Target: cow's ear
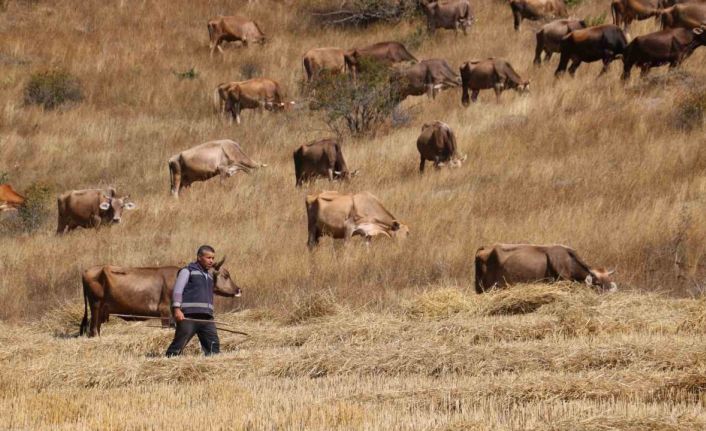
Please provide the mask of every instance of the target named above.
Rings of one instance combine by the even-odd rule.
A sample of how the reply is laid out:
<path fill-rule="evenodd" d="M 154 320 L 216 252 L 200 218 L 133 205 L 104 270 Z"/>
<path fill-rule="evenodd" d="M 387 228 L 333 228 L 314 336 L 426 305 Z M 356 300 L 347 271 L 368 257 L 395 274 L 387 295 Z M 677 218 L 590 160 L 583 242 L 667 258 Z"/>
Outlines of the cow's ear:
<path fill-rule="evenodd" d="M 136 204 L 132 202 L 126 202 L 124 206 L 125 209 L 132 210 L 136 208 Z"/>
<path fill-rule="evenodd" d="M 221 267 L 225 261 L 225 255 L 220 261 L 215 264 L 214 264 L 213 268 L 214 267 L 216 271 L 220 270 Z"/>
<path fill-rule="evenodd" d="M 104 211 L 109 209 L 111 205 L 110 204 L 109 202 L 102 202 L 101 204 L 100 202 L 99 208 Z"/>

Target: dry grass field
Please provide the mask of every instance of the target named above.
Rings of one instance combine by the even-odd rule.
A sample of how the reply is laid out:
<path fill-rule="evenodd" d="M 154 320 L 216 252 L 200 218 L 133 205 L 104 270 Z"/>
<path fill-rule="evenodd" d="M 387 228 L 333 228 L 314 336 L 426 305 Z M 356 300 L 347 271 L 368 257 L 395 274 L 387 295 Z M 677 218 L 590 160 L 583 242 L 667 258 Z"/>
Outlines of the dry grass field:
<path fill-rule="evenodd" d="M 676 72 L 656 68 L 649 78 L 620 83 L 620 60 L 599 80 L 599 64 L 582 65 L 575 78 L 554 79 L 557 57 L 547 66 L 533 67 L 535 23 L 525 21 L 520 32 L 513 32 L 509 6 L 498 0 L 472 0 L 478 20 L 466 38 L 443 31 L 427 37 L 422 18 L 360 29 L 320 28 L 308 21 L 307 2 L 146 0 L 118 1 L 8 0 L 0 16 L 0 170 L 20 193 L 39 183 L 53 192 L 112 185 L 139 205 L 117 226 L 56 236 L 56 203 L 36 231 L 0 230 L 0 429 L 156 429 L 185 424 L 198 429 L 697 429 L 705 427 L 706 359 L 702 292 L 706 284 L 706 149 L 702 117 L 687 117 L 685 108 L 706 104 L 705 50 L 699 50 Z M 293 100 L 300 100 L 301 55 L 311 47 L 363 45 L 394 39 L 410 45 L 416 58 L 445 58 L 454 67 L 469 59 L 493 56 L 507 59 L 532 84 L 529 96 L 506 91 L 498 105 L 491 91 L 482 92 L 479 103 L 463 109 L 459 90 L 449 90 L 432 102 L 421 96 L 403 102 L 403 124 L 385 125 L 377 135 L 344 141 L 349 166 L 362 174 L 346 184 L 318 181 L 296 190 L 291 154 L 298 145 L 331 134 L 319 113 L 303 108 L 280 114 L 245 112 L 242 126 L 230 125 L 214 115 L 210 94 L 217 83 L 239 79 L 251 71 L 279 81 Z M 171 332 L 110 320 L 99 339 L 74 338 L 83 311 L 79 272 L 91 265 L 151 266 L 185 263 L 200 243 L 212 244 L 245 290 L 242 299 L 217 301 L 222 318 L 253 335 L 249 339 L 222 333 L 224 355 L 202 358 L 194 345 L 183 359 L 162 359 Z M 482 245 L 496 242 L 562 243 L 574 247 L 591 265 L 616 267 L 621 293 L 599 296 L 578 286 L 527 286 L 479 297 L 472 293 L 474 251 Z M 306 248 L 305 194 L 326 189 L 373 192 L 412 231 L 405 243 L 380 240 L 367 249 L 357 241 L 345 248 L 325 239 L 312 254 Z M 225 138 L 237 140 L 251 157 L 269 165 L 256 173 L 196 184 L 177 201 L 169 196 L 168 157 L 202 142 Z M 469 156 L 462 169 L 419 172 L 416 140 L 423 122 L 444 120 L 455 130 L 461 152 Z M 61 68 L 80 79 L 84 101 L 48 112 L 23 103 L 23 91 L 32 73 Z M 265 46 L 227 47 L 225 58 L 209 57 L 206 19 L 237 12 L 256 18 L 271 39 Z M 609 11 L 609 0 L 586 0 L 569 10 L 574 17 L 597 17 Z M 632 24 L 632 36 L 656 30 L 653 20 Z M 194 67 L 195 80 L 175 76 Z"/>

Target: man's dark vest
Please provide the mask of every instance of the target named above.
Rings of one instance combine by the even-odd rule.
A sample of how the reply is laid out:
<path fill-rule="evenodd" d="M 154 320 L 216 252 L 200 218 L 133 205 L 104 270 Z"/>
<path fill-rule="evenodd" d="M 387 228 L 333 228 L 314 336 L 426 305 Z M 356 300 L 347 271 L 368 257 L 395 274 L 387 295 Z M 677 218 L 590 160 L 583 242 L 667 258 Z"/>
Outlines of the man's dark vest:
<path fill-rule="evenodd" d="M 213 315 L 213 278 L 206 272 L 202 268 L 197 262 L 191 262 L 185 269 L 190 272 L 189 280 L 184 289 L 182 297 L 181 309 L 186 314 L 206 314 Z"/>

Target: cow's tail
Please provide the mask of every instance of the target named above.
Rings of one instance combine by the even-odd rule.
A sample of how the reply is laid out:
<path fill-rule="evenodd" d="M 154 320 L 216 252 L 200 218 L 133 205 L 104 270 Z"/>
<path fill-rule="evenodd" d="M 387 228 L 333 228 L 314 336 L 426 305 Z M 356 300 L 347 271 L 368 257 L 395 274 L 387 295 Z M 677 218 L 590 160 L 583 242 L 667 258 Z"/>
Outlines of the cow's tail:
<path fill-rule="evenodd" d="M 451 152 L 450 157 L 459 157 L 457 143 L 455 135 L 448 125 L 446 125 L 445 130 L 446 128 L 446 133 L 449 141 L 451 145 Z"/>
<path fill-rule="evenodd" d="M 84 299 L 84 314 L 82 320 L 80 324 L 79 333 L 79 337 L 87 333 L 88 327 L 88 316 L 87 299 L 89 286 L 84 274 L 82 278 L 83 293 Z"/>
<path fill-rule="evenodd" d="M 621 17 L 620 4 L 618 1 L 615 1 L 611 2 L 611 13 L 613 20 L 613 24 L 617 26 L 621 26 Z"/>
<path fill-rule="evenodd" d="M 311 81 L 314 73 L 310 58 L 305 56 L 303 60 L 303 68 L 305 73 L 306 79 L 306 81 Z"/>
<path fill-rule="evenodd" d="M 222 106 L 220 88 L 220 87 L 225 84 L 223 83 L 217 85 L 213 92 L 212 96 L 212 100 L 214 108 L 217 113 L 220 113 L 222 110 Z"/>
<path fill-rule="evenodd" d="M 478 294 L 484 293 L 484 290 L 481 282 L 483 269 L 482 262 L 482 258 L 477 254 L 484 248 L 482 247 L 476 251 L 475 258 L 475 289 Z"/>
<path fill-rule="evenodd" d="M 347 164 L 343 155 L 340 142 L 336 141 L 334 146 L 336 153 L 336 158 L 335 169 L 342 173 L 340 175 L 348 175 L 348 169 Z"/>
<path fill-rule="evenodd" d="M 300 186 L 302 181 L 303 169 L 303 165 L 302 167 L 303 162 L 302 160 L 303 156 L 303 152 L 301 147 L 293 152 L 293 158 L 295 170 L 295 186 Z"/>

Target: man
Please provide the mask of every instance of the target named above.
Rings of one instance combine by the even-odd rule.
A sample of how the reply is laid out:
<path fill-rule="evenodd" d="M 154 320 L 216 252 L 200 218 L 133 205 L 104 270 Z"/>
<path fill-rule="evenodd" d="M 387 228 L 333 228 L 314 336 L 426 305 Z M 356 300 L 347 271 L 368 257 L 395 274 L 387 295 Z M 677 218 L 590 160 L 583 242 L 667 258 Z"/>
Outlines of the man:
<path fill-rule="evenodd" d="M 190 319 L 213 321 L 213 310 L 214 280 L 208 271 L 214 266 L 215 254 L 214 248 L 208 245 L 202 245 L 197 252 L 197 260 L 179 271 L 172 295 L 172 309 L 174 318 L 176 322 L 176 330 L 174 338 L 165 355 L 169 357 L 180 355 L 185 346 L 196 333 L 205 356 L 220 353 L 219 342 L 215 324 L 211 322 L 201 322 Z"/>

